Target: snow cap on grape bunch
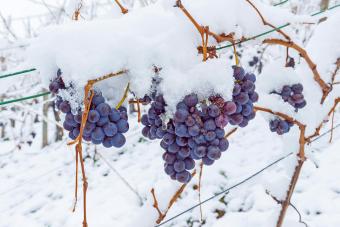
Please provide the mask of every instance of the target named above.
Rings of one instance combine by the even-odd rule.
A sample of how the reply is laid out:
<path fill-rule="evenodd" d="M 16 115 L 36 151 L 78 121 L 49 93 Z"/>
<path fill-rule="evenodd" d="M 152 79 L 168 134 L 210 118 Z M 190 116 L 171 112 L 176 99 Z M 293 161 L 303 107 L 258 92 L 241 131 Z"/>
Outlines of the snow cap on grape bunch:
<path fill-rule="evenodd" d="M 126 139 L 124 135 L 129 129 L 127 110 L 125 107 L 113 108 L 107 103 L 101 92 L 95 91 L 91 104 L 86 123 L 83 130 L 82 139 L 95 144 L 102 144 L 104 147 L 109 148 L 113 147 L 120 148 L 126 143 Z M 61 112 L 65 114 L 65 119 L 63 123 L 63 126 L 65 130 L 69 131 L 69 139 L 75 140 L 80 134 L 80 128 L 83 113 L 80 106 L 77 109 L 76 114 L 73 113 L 69 102 L 65 100 L 60 96 L 58 96 L 59 89 L 67 89 L 63 81 L 60 68 L 57 73 L 57 77 L 51 81 L 49 88 L 53 94 L 57 94 L 56 105 Z"/>
<path fill-rule="evenodd" d="M 142 135 L 152 140 L 157 139 L 161 139 L 160 145 L 165 151 L 163 155 L 164 165 L 164 171 L 174 180 L 184 183 L 188 183 L 191 179 L 190 170 L 194 169 L 195 165 L 195 161 L 201 161 L 205 165 L 211 165 L 221 157 L 222 153 L 228 149 L 229 145 L 224 128 L 229 124 L 242 127 L 247 126 L 249 121 L 255 117 L 253 105 L 258 99 L 258 95 L 255 90 L 255 84 L 256 78 L 254 74 L 245 72 L 244 68 L 237 66 L 233 66 L 234 71 L 233 75 L 235 80 L 232 100 L 227 101 L 217 94 L 212 95 L 204 100 L 199 100 L 198 95 L 193 93 L 185 96 L 182 101 L 177 104 L 175 113 L 171 119 L 167 122 L 162 121 L 163 117 L 166 113 L 165 109 L 166 103 L 161 93 L 152 98 L 150 107 L 147 113 L 142 116 L 142 123 L 144 127 L 142 131 Z"/>

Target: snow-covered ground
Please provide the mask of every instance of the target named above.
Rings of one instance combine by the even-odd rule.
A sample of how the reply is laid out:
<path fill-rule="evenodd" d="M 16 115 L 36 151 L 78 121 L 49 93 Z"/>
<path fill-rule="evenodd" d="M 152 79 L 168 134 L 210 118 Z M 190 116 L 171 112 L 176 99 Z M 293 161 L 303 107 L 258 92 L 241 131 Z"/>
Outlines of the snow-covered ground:
<path fill-rule="evenodd" d="M 6 18 L 13 17 L 13 31 L 24 36 L 27 24 L 22 23 L 26 16 L 33 15 L 31 36 L 13 41 L 13 36 L 8 40 L 0 38 L 0 55 L 9 60 L 1 65 L 10 71 L 35 67 L 40 71 L 31 75 L 7 78 L 1 81 L 0 87 L 9 98 L 39 93 L 43 87 L 47 87 L 57 68 L 62 68 L 65 82 L 74 82 L 79 91 L 78 101 L 83 99 L 82 87 L 88 79 L 127 67 L 131 70 L 126 77 L 107 80 L 96 86 L 112 104 L 117 103 L 129 79 L 133 91 L 141 97 L 149 90 L 154 65 L 163 67 L 163 82 L 160 87 L 168 103 L 172 107 L 189 92 L 201 92 L 201 96 L 207 98 L 213 90 L 230 98 L 234 80 L 225 79 L 231 72 L 233 49 L 226 49 L 219 53 L 220 58 L 203 63 L 195 48 L 201 44 L 200 36 L 186 17 L 165 0 L 148 8 L 140 9 L 143 4 L 137 5 L 126 17 L 121 15 L 116 5 L 111 4 L 92 14 L 94 0 L 87 0 L 83 10 L 84 18 L 79 22 L 72 22 L 69 15 L 74 12 L 68 8 L 63 20 L 54 20 L 47 7 L 34 1 L 8 0 L 8 4 L 0 5 L 0 11 Z M 0 123 L 7 124 L 5 139 L 0 140 L 0 227 L 60 227 L 81 226 L 83 215 L 82 209 L 83 201 L 80 177 L 76 212 L 72 213 L 75 182 L 75 148 L 67 145 L 68 141 L 54 142 L 52 124 L 48 133 L 50 145 L 41 150 L 41 117 L 34 118 L 42 113 L 42 103 L 32 105 L 27 102 L 1 108 Z M 199 207 L 163 225 L 181 227 L 193 226 L 224 227 L 275 226 L 281 207 L 271 196 L 282 198 L 287 189 L 296 161 L 297 127 L 292 128 L 291 133 L 281 136 L 271 133 L 268 127 L 268 114 L 257 114 L 256 118 L 244 129 L 239 128 L 229 139 L 230 147 L 213 166 L 204 166 L 201 193 L 202 201 L 238 183 L 269 164 L 290 153 L 294 154 L 226 194 L 213 199 L 202 206 L 204 223 L 200 223 L 200 211 Z M 141 134 L 142 126 L 137 124 L 136 115 L 129 118 L 130 130 L 127 134 L 127 143 L 122 149 L 105 149 L 101 146 L 84 145 L 86 171 L 89 185 L 87 204 L 89 227 L 154 227 L 157 216 L 150 190 L 155 189 L 160 207 L 164 210 L 169 200 L 180 185 L 164 173 L 162 150 L 158 141 L 147 141 Z M 333 98 L 340 94 L 340 85 L 336 86 L 322 109 L 319 103 L 321 92 L 304 60 L 291 49 L 289 54 L 296 59 L 297 67 L 293 69 L 284 67 L 286 48 L 278 47 L 264 47 L 258 39 L 237 47 L 241 55 L 241 65 L 248 71 L 258 72 L 257 68 L 251 67 L 247 61 L 255 56 L 259 57 L 264 70 L 258 76 L 257 90 L 260 94 L 259 104 L 288 114 L 307 124 L 308 135 L 318 125 L 333 104 Z M 340 227 L 340 221 L 340 139 L 340 127 L 334 131 L 333 143 L 328 143 L 330 133 L 306 147 L 307 160 L 304 165 L 292 201 L 309 227 Z M 299 0 L 292 0 L 285 5 L 275 8 L 258 3 L 272 22 L 277 25 L 293 22 L 292 26 L 284 29 L 295 41 L 305 47 L 318 65 L 321 76 L 326 82 L 330 82 L 340 50 L 336 28 L 339 24 L 340 9 L 328 12 L 329 19 L 320 24 L 308 25 L 294 22 L 315 22 L 316 19 L 305 16 L 318 10 L 319 0 L 309 0 L 303 7 Z M 220 5 L 219 9 L 205 0 L 182 0 L 200 22 L 211 27 L 216 32 L 235 31 L 238 38 L 242 35 L 249 37 L 268 30 L 253 9 L 244 2 L 234 1 L 229 4 L 222 0 L 214 0 Z M 297 113 L 277 96 L 268 93 L 274 90 L 279 90 L 284 84 L 303 83 L 307 106 Z M 171 209 L 165 220 L 198 203 L 198 173 Z M 301 227 L 306 225 L 299 223 L 299 213 L 290 207 L 284 223 L 284 227 Z M 24 51 L 1 51 L 1 47 L 14 46 L 22 42 L 29 45 L 29 55 Z M 47 4 L 61 5 L 64 1 L 46 0 Z M 130 189 L 115 172 L 116 170 L 135 190 Z M 27 144 L 32 138 L 31 131 L 36 133 L 31 147 Z M 133 0 L 125 0 L 126 5 L 132 7 Z M 17 122 L 15 127 L 9 127 L 11 119 Z M 265 4 L 272 4 L 279 1 L 263 0 Z M 336 114 L 335 124 L 340 123 L 340 116 Z M 106 5 L 109 1 L 104 0 L 95 2 Z M 32 42 L 31 38 L 40 33 L 39 38 Z M 329 122 L 322 131 L 331 128 Z M 15 149 L 21 139 L 21 149 Z M 340 2 L 332 0 L 330 6 Z M 19 131 L 21 123 L 26 127 Z M 59 25 L 44 29 L 51 24 Z M 261 39 L 277 36 L 272 34 Z M 155 0 L 140 0 L 145 3 Z M 170 108 L 167 118 L 173 113 Z M 216 45 L 211 38 L 209 44 Z M 25 122 L 23 116 L 31 118 Z M 174 53 L 174 47 L 181 49 Z"/>
<path fill-rule="evenodd" d="M 79 202 L 75 213 L 71 212 L 73 201 L 75 169 L 74 150 L 66 145 L 66 140 L 41 150 L 37 144 L 33 147 L 7 154 L 12 147 L 11 143 L 2 142 L 0 165 L 0 177 L 1 181 L 0 194 L 0 227 L 33 226 L 70 227 L 79 226 L 82 221 L 82 203 L 81 188 L 79 192 Z M 86 170 L 89 182 L 88 203 L 88 218 L 89 226 L 101 227 L 112 226 L 153 226 L 158 215 L 152 206 L 150 189 L 155 188 L 161 207 L 165 207 L 169 198 L 179 185 L 168 178 L 163 171 L 161 156 L 162 152 L 157 142 L 150 142 L 143 139 L 135 118 L 131 118 L 132 126 L 128 136 L 129 144 L 122 149 L 105 149 L 97 146 L 97 151 L 131 184 L 144 200 L 142 206 L 137 196 L 131 191 L 99 156 L 94 156 L 94 147 L 88 147 L 88 153 L 92 158 L 86 159 Z M 335 135 L 333 144 L 328 144 L 329 134 L 312 143 L 309 155 L 312 159 L 306 161 L 292 201 L 300 212 L 303 220 L 311 227 L 333 227 L 340 226 L 340 184 L 338 180 L 340 176 L 340 151 L 340 130 Z M 274 226 L 280 207 L 270 196 L 266 194 L 266 190 L 284 191 L 288 182 L 288 169 L 295 161 L 295 156 L 291 156 L 248 182 L 232 190 L 227 196 L 216 198 L 203 205 L 203 216 L 206 222 L 204 226 L 222 227 L 227 226 L 247 227 L 256 225 L 266 227 Z M 266 130 L 267 124 L 260 115 L 246 129 L 238 130 L 230 139 L 230 148 L 214 165 L 203 169 L 202 188 L 202 199 L 207 198 L 238 182 L 277 159 L 293 151 L 283 149 L 285 145 L 279 137 Z M 181 198 L 170 211 L 166 217 L 170 217 L 198 203 L 198 193 L 192 186 L 198 182 L 197 176 L 186 189 Z M 199 226 L 199 210 L 198 208 L 163 226 Z M 298 222 L 298 214 L 290 207 L 284 227 L 305 226 Z M 217 209 L 224 215 L 217 219 Z"/>

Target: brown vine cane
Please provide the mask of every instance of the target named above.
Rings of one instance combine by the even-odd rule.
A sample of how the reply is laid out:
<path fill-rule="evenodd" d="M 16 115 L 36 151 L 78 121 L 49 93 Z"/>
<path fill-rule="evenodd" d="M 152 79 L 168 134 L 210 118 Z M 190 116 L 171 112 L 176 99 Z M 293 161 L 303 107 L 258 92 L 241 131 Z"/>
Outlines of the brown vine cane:
<path fill-rule="evenodd" d="M 284 46 L 288 48 L 292 48 L 299 52 L 300 56 L 304 58 L 306 61 L 314 76 L 314 80 L 317 82 L 321 89 L 323 94 L 321 101 L 321 104 L 323 104 L 326 98 L 332 89 L 332 87 L 326 84 L 324 80 L 321 77 L 317 69 L 317 68 L 316 64 L 312 61 L 306 50 L 295 43 L 291 40 L 290 36 L 285 33 L 280 29 L 279 29 L 267 21 L 261 13 L 259 9 L 249 0 L 244 0 L 246 1 L 252 6 L 257 13 L 261 19 L 263 24 L 272 27 L 277 32 L 282 35 L 283 35 L 286 40 L 278 39 L 266 39 L 262 42 L 268 44 L 275 44 Z"/>
<path fill-rule="evenodd" d="M 80 128 L 80 132 L 78 136 L 75 140 L 68 143 L 68 145 L 72 145 L 76 144 L 75 151 L 76 149 L 76 172 L 75 195 L 75 200 L 74 204 L 73 211 L 75 211 L 77 201 L 78 179 L 78 161 L 80 161 L 83 181 L 83 197 L 84 201 L 83 210 L 84 214 L 83 223 L 83 227 L 87 227 L 88 226 L 87 222 L 86 203 L 88 182 L 87 182 L 84 163 L 82 149 L 82 138 L 84 129 L 88 116 L 93 96 L 94 96 L 93 86 L 94 84 L 103 80 L 123 74 L 127 72 L 126 70 L 123 70 L 116 73 L 112 73 L 93 80 L 89 80 L 84 88 L 85 93 L 84 96 L 84 111 L 82 115 L 82 118 Z"/>
<path fill-rule="evenodd" d="M 234 42 L 233 35 L 235 34 L 231 33 L 227 35 L 223 33 L 219 35 L 209 30 L 209 26 L 202 26 L 198 24 L 198 23 L 183 5 L 181 1 L 182 0 L 177 0 L 176 3 L 175 7 L 176 7 L 180 8 L 183 12 L 193 24 L 201 35 L 202 42 L 202 46 L 197 48 L 200 54 L 200 51 L 203 55 L 203 61 L 205 61 L 209 58 L 217 57 L 215 48 L 213 47 L 208 47 L 208 37 L 211 36 L 215 39 L 217 43 L 228 41 L 232 43 Z"/>
<path fill-rule="evenodd" d="M 324 80 L 321 77 L 317 69 L 317 68 L 316 64 L 312 61 L 306 50 L 301 47 L 295 43 L 291 41 L 287 41 L 280 39 L 266 39 L 262 42 L 268 44 L 276 44 L 295 49 L 299 53 L 301 57 L 305 59 L 314 76 L 313 77 L 314 79 L 318 84 L 322 90 L 323 96 L 322 94 L 321 104 L 323 104 L 326 98 L 330 92 L 332 90 L 330 86 L 326 84 Z"/>
<path fill-rule="evenodd" d="M 180 196 L 184 190 L 187 185 L 188 184 L 182 184 L 182 185 L 175 193 L 171 198 L 165 211 L 163 212 L 160 210 L 154 188 L 151 189 L 151 193 L 154 201 L 153 206 L 157 211 L 159 216 L 157 220 L 156 221 L 157 224 L 159 224 L 163 221 L 167 214 L 170 209 Z M 191 175 L 192 175 L 193 178 L 196 174 L 196 170 L 195 169 Z"/>
<path fill-rule="evenodd" d="M 277 227 L 281 227 L 283 223 L 287 210 L 291 203 L 290 202 L 292 196 L 302 168 L 303 164 L 306 159 L 305 154 L 305 144 L 306 146 L 305 132 L 306 126 L 300 122 L 289 116 L 285 114 L 279 112 L 275 112 L 270 109 L 262 107 L 255 106 L 254 109 L 256 111 L 260 111 L 272 114 L 277 116 L 297 125 L 298 126 L 300 131 L 299 143 L 299 147 L 298 158 L 299 156 L 298 164 L 296 167 L 287 192 L 286 197 L 284 201 L 282 201 L 282 206 L 278 220 L 276 225 Z"/>

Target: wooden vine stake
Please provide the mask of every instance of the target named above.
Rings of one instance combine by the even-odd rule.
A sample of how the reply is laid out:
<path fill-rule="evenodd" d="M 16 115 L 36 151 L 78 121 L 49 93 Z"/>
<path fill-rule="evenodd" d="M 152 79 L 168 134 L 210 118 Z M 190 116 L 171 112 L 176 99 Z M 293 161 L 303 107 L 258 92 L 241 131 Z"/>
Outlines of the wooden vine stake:
<path fill-rule="evenodd" d="M 91 105 L 92 99 L 94 95 L 93 85 L 98 82 L 113 77 L 126 73 L 127 71 L 123 70 L 116 73 L 112 73 L 93 80 L 89 80 L 84 88 L 85 93 L 84 96 L 84 109 L 81 122 L 80 128 L 80 132 L 78 136 L 75 140 L 68 143 L 68 145 L 72 145 L 76 144 L 75 148 L 76 152 L 76 172 L 75 195 L 75 200 L 73 210 L 74 212 L 76 208 L 78 184 L 78 163 L 80 160 L 82 174 L 83 188 L 83 215 L 84 213 L 83 222 L 83 227 L 88 227 L 87 220 L 87 213 L 86 204 L 88 183 L 86 177 L 84 162 L 83 158 L 82 145 L 82 138 L 85 126 L 87 121 L 88 115 Z"/>
<path fill-rule="evenodd" d="M 121 4 L 119 0 L 114 0 L 115 2 L 118 6 L 123 14 L 127 14 L 128 13 L 128 9 L 124 8 L 122 4 Z"/>

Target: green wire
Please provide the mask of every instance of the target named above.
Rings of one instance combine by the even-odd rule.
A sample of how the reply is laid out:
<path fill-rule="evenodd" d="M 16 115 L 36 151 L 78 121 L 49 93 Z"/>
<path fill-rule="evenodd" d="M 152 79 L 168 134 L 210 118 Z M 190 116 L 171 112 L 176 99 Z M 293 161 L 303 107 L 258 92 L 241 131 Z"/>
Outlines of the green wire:
<path fill-rule="evenodd" d="M 239 44 L 257 38 L 268 34 L 281 29 L 286 27 L 290 25 L 290 23 L 287 23 L 287 24 L 280 26 L 274 29 L 269 30 L 263 33 L 257 35 L 235 43 L 235 44 Z M 340 7 L 340 4 L 339 4 L 332 6 L 325 10 L 322 10 L 318 12 L 311 15 L 311 16 L 315 16 L 323 13 L 327 11 L 331 10 L 335 8 Z M 219 47 L 216 47 L 216 50 L 219 50 L 234 46 L 232 45 L 234 44 L 230 44 L 228 45 L 223 46 Z"/>
<path fill-rule="evenodd" d="M 11 103 L 22 101 L 39 97 L 48 95 L 51 93 L 49 92 L 45 92 L 40 94 L 24 97 L 18 99 L 14 99 L 6 101 L 0 102 L 0 106 L 5 105 Z M 279 30 L 286 27 L 290 25 L 290 23 L 286 23 L 288 24 L 283 25 L 265 32 L 252 37 L 238 42 L 234 44 L 239 44 L 268 34 L 275 31 Z M 8 77 L 26 73 L 31 72 L 37 70 L 34 68 L 32 69 L 30 69 L 17 72 L 0 76 L 0 79 Z M 340 7 L 340 4 L 337 4 L 325 10 L 320 11 L 311 15 L 311 16 L 315 16 L 338 7 Z M 220 47 L 217 47 L 216 50 L 220 50 L 225 48 L 233 46 L 232 44 L 224 46 Z M 288 0 L 281 2 L 276 4 L 276 5 L 280 5 L 288 1 Z"/>
<path fill-rule="evenodd" d="M 34 71 L 36 71 L 36 69 L 34 68 L 30 69 L 29 69 L 16 72 L 8 74 L 0 75 L 0 79 L 1 79 L 17 75 L 28 73 Z"/>
<path fill-rule="evenodd" d="M 18 102 L 26 100 L 35 98 L 48 95 L 51 93 L 49 92 L 43 92 L 45 93 L 35 94 L 37 95 L 28 96 L 16 99 L 9 100 L 1 102 L 0 101 L 0 106 L 16 102 Z"/>
<path fill-rule="evenodd" d="M 286 1 L 282 1 L 273 5 L 274 6 L 278 6 L 283 4 L 289 1 L 290 0 L 284 0 Z"/>

